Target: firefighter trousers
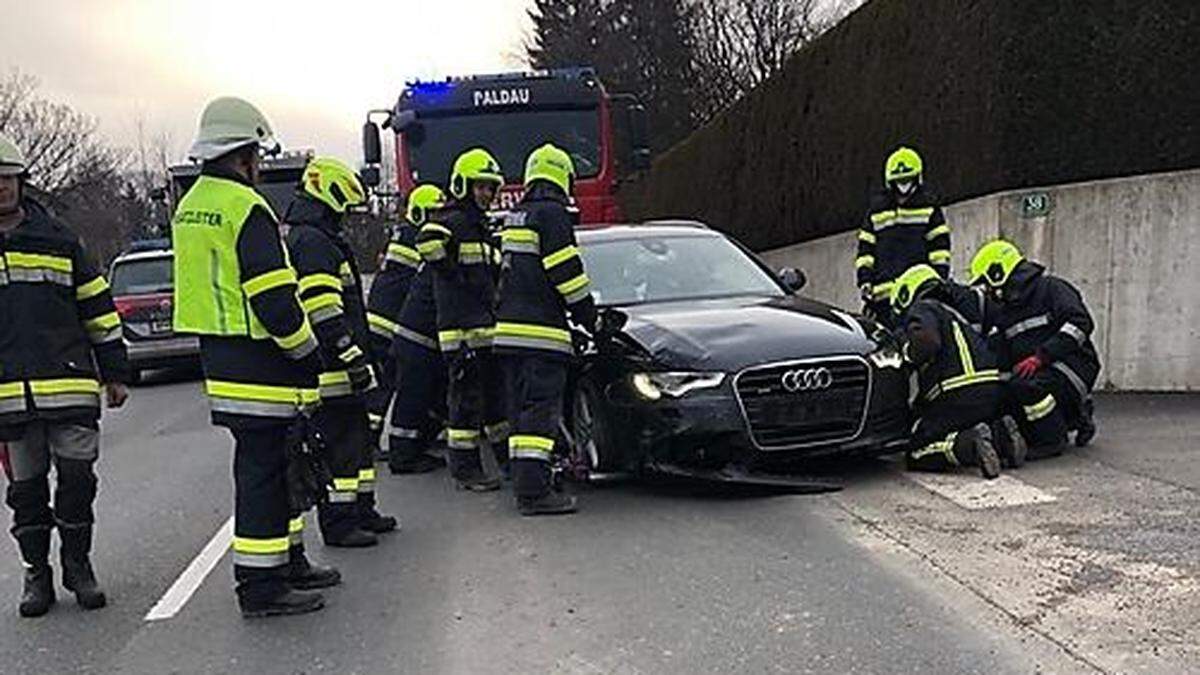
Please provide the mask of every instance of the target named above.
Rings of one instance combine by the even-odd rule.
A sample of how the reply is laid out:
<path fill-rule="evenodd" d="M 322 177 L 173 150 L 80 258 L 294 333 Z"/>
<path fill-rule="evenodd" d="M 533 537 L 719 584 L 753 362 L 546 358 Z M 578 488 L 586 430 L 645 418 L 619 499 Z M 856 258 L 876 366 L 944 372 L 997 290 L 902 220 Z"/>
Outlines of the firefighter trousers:
<path fill-rule="evenodd" d="M 235 505 L 233 555 L 237 595 L 243 604 L 269 601 L 286 590 L 285 576 L 291 542 L 290 524 L 293 516 L 289 500 L 287 475 L 288 459 L 287 446 L 290 436 L 290 421 L 257 423 L 252 426 L 230 429 L 235 439 L 234 460 Z"/>
<path fill-rule="evenodd" d="M 490 349 L 463 349 L 446 355 L 448 376 L 447 397 L 448 418 L 447 425 L 448 462 L 451 474 L 454 478 L 469 478 L 483 471 L 480 452 L 486 440 L 496 454 L 497 461 L 503 464 L 507 457 L 508 424 L 504 416 L 503 379 Z"/>
<path fill-rule="evenodd" d="M 93 468 L 98 455 L 99 433 L 94 425 L 40 420 L 34 420 L 24 425 L 18 439 L 8 442 L 8 460 L 4 467 L 8 482 L 6 501 L 13 513 L 12 533 L 19 543 L 25 562 L 33 566 L 45 566 L 50 530 L 57 525 L 63 537 L 69 532 L 89 530 L 94 520 L 93 504 L 96 494 L 98 481 Z M 49 475 L 52 465 L 57 473 L 52 510 L 49 480 Z M 25 544 L 33 539 L 46 544 L 30 547 Z"/>
<path fill-rule="evenodd" d="M 397 360 L 390 351 L 387 356 L 378 364 L 378 386 L 365 395 L 370 431 L 370 443 L 377 447 L 381 445 L 381 437 L 384 427 L 385 415 L 396 391 L 397 369 Z"/>
<path fill-rule="evenodd" d="M 553 452 L 558 438 L 568 378 L 568 363 L 554 356 L 534 355 L 508 355 L 503 358 L 505 389 L 511 433 L 507 444 L 512 470 L 514 493 L 518 499 L 536 499 L 551 490 L 551 464 Z"/>
<path fill-rule="evenodd" d="M 335 400 L 324 403 L 315 413 L 314 420 L 326 444 L 327 452 L 326 460 L 333 478 L 328 501 L 318 508 L 318 524 L 325 540 L 339 540 L 358 526 L 363 512 L 374 507 L 374 491 L 375 475 L 373 449 L 370 443 L 370 432 L 366 405 L 357 397 L 349 397 L 345 400 Z"/>
<path fill-rule="evenodd" d="M 947 393 L 921 407 L 906 453 L 906 464 L 911 470 L 936 471 L 958 466 L 978 466 L 975 446 L 974 427 L 980 424 L 989 425 L 1002 416 L 1003 394 L 999 383 L 981 383 Z"/>
<path fill-rule="evenodd" d="M 1006 410 L 1016 420 L 1029 448 L 1028 458 L 1032 460 L 1059 455 L 1067 440 L 1069 414 L 1078 410 L 1077 396 L 1066 377 L 1056 370 L 1044 369 L 1031 378 L 1025 379 L 1015 377 L 1005 382 Z"/>
<path fill-rule="evenodd" d="M 446 398 L 447 375 L 441 354 L 437 351 L 398 337 L 393 350 L 397 367 L 395 386 L 396 393 L 391 416 L 391 429 L 389 433 L 389 463 L 398 464 L 415 459 L 426 450 L 430 440 L 440 431 L 442 425 L 439 419 L 444 415 L 443 403 Z"/>

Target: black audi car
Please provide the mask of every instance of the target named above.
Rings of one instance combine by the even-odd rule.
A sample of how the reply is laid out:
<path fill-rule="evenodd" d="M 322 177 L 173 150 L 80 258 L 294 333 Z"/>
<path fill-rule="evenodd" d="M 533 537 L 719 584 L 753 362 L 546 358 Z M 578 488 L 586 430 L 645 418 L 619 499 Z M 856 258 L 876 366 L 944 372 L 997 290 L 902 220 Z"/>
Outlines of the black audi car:
<path fill-rule="evenodd" d="M 580 246 L 599 306 L 605 309 L 611 324 L 624 322 L 611 339 L 602 339 L 584 358 L 567 416 L 572 468 L 579 475 L 644 470 L 711 470 L 726 467 L 768 471 L 801 469 L 816 457 L 889 453 L 900 448 L 907 433 L 909 383 L 891 336 L 874 322 L 796 294 L 804 284 L 803 274 L 791 269 L 776 274 L 735 241 L 698 223 L 660 222 L 641 225 L 604 226 L 577 230 Z"/>

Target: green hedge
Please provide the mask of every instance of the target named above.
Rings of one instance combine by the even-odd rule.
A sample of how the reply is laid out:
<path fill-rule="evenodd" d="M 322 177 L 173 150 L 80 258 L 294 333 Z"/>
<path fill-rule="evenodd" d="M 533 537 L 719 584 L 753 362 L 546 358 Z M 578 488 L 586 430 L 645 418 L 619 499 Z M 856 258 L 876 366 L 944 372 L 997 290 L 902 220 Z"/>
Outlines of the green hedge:
<path fill-rule="evenodd" d="M 659 157 L 650 172 L 622 189 L 621 197 L 630 218 L 694 217 L 732 233 L 755 249 L 771 248 L 851 229 L 860 221 L 869 191 L 880 182 L 884 155 L 898 143 L 912 144 L 925 155 L 930 181 L 947 202 L 1019 187 L 1200 167 L 1200 1 L 1187 0 L 873 0 L 797 56 L 786 69 L 717 119 Z"/>

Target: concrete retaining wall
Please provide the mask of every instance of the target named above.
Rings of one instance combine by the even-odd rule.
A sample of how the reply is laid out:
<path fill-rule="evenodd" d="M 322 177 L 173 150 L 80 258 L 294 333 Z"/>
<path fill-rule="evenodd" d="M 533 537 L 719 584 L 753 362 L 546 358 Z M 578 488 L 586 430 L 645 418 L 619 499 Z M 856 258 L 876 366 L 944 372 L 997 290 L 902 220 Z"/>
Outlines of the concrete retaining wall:
<path fill-rule="evenodd" d="M 954 267 L 956 276 L 963 276 L 972 255 L 982 243 L 999 235 L 1013 240 L 1032 258 L 1079 286 L 1098 326 L 1093 338 L 1104 364 L 1100 385 L 1107 389 L 1157 391 L 1200 391 L 1200 171 L 1186 171 L 1000 193 L 947 206 L 946 216 L 953 229 Z M 794 266 L 803 269 L 809 278 L 806 294 L 847 308 L 860 306 L 854 281 L 855 231 L 760 253 L 773 267 Z M 1036 207 L 1039 196 L 1048 198 L 1048 210 L 1040 215 Z"/>

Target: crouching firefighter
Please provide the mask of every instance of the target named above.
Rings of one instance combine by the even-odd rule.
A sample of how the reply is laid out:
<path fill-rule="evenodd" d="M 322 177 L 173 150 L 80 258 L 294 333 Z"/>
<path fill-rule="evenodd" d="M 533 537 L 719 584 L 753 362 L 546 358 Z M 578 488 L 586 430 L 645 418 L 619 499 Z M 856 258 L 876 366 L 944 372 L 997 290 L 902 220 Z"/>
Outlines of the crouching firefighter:
<path fill-rule="evenodd" d="M 308 163 L 285 220 L 290 225 L 286 243 L 298 275 L 299 299 L 316 335 L 328 369 L 319 376 L 321 404 L 314 418 L 328 449 L 327 460 L 334 480 L 328 500 L 318 507 L 318 519 L 325 545 L 339 547 L 368 547 L 377 543 L 376 534 L 397 529 L 397 519 L 380 515 L 375 506 L 374 445 L 371 441 L 365 395 L 376 385 L 371 363 L 364 349 L 369 339 L 360 276 L 351 248 L 340 230 L 348 208 L 365 202 L 365 191 L 355 172 L 339 160 L 319 156 Z"/>
<path fill-rule="evenodd" d="M 234 571 L 240 608 L 245 617 L 306 613 L 323 608 L 323 596 L 307 589 L 336 584 L 341 578 L 335 571 L 310 565 L 293 536 L 302 522 L 290 511 L 288 474 L 289 444 L 293 426 L 304 407 L 318 403 L 317 378 L 323 367 L 316 338 L 297 298 L 297 277 L 281 240 L 277 219 L 267 200 L 254 187 L 259 175 L 260 152 L 277 149 L 269 123 L 255 107 L 240 98 L 218 98 L 205 107 L 189 157 L 202 162 L 200 176 L 178 204 L 172 223 L 174 258 L 174 328 L 177 333 L 199 335 L 206 390 L 214 424 L 229 428 L 234 438 Z"/>
<path fill-rule="evenodd" d="M 449 185 L 453 200 L 442 223 L 428 222 L 420 230 L 417 249 L 433 272 L 433 291 L 437 310 L 438 342 L 449 374 L 447 397 L 448 411 L 447 434 L 451 473 L 460 488 L 480 492 L 499 489 L 500 479 L 484 472 L 480 452 L 485 437 L 495 452 L 506 449 L 507 427 L 503 417 L 502 383 L 491 353 L 495 323 L 493 308 L 498 251 L 491 245 L 486 213 L 504 179 L 495 157 L 480 147 L 459 155 L 453 166 Z"/>
<path fill-rule="evenodd" d="M 437 315 L 433 292 L 432 267 L 422 263 L 419 267 L 393 325 L 387 327 L 395 334 L 389 350 L 395 365 L 394 397 L 388 446 L 388 465 L 393 474 L 409 474 L 431 472 L 445 465 L 443 459 L 427 453 L 429 445 L 442 427 L 447 376 L 437 340 Z M 445 193 L 436 186 L 427 184 L 416 187 L 409 195 L 406 213 L 407 220 L 416 228 L 440 220 L 447 203 Z"/>
<path fill-rule="evenodd" d="M 406 211 L 407 220 L 396 225 L 388 242 L 381 268 L 372 282 L 367 301 L 367 318 L 370 331 L 369 347 L 372 360 L 379 366 L 378 387 L 366 395 L 373 443 L 380 447 L 385 415 L 394 395 L 397 363 L 392 348 L 397 333 L 399 317 L 421 263 L 416 247 L 416 235 L 421 223 L 414 223 L 411 218 L 414 195 L 419 195 L 422 189 L 442 192 L 434 186 L 421 186 L 409 194 L 409 207 Z"/>
<path fill-rule="evenodd" d="M 1009 405 L 1020 424 L 1030 448 L 1031 458 L 1060 454 L 1070 430 L 1075 430 L 1075 444 L 1080 447 L 1087 445 L 1095 435 L 1091 393 L 1100 371 L 1099 358 L 1090 337 L 1095 325 L 1078 289 L 1068 282 L 1047 272 L 1044 267 L 1025 259 L 1019 249 L 1008 241 L 999 240 L 986 244 L 976 255 L 971 264 L 972 283 L 985 287 L 998 303 L 994 336 L 1001 367 L 1014 374 L 1007 386 Z"/>
<path fill-rule="evenodd" d="M 990 424 L 1001 417 L 1002 391 L 995 359 L 980 336 L 969 327 L 959 312 L 947 304 L 948 296 L 939 275 L 930 268 L 915 268 L 897 279 L 892 292 L 892 306 L 902 328 L 904 359 L 917 369 L 918 397 L 914 405 L 915 423 L 906 456 L 907 468 L 921 470 L 938 470 L 959 466 L 976 466 L 986 479 L 999 477 L 1001 463 Z M 1010 456 L 1024 453 L 1013 448 L 1010 438 L 1006 444 Z M 1024 457 L 1015 457 L 1010 463 L 1022 462 Z"/>
<path fill-rule="evenodd" d="M 917 152 L 907 147 L 900 147 L 887 158 L 884 171 L 884 186 L 871 197 L 869 211 L 858 232 L 858 249 L 855 263 L 857 280 L 866 311 L 885 324 L 892 318 L 888 305 L 896 279 L 911 266 L 924 263 L 933 267 L 943 279 L 948 279 L 951 259 L 950 231 L 938 201 L 925 181 L 923 160 Z"/>
<path fill-rule="evenodd" d="M 6 502 L 13 512 L 12 531 L 25 566 L 24 591 L 18 607 L 22 617 L 43 616 L 55 601 L 53 574 L 49 559 L 52 530 L 57 528 L 61 544 L 62 582 L 85 610 L 106 606 L 106 595 L 99 589 L 90 560 L 97 481 L 94 469 L 99 443 L 100 391 L 104 389 L 109 407 L 120 407 L 126 399 L 125 383 L 129 376 L 121 325 L 107 283 L 86 253 L 78 236 L 24 192 L 28 169 L 23 155 L 11 140 L 0 133 L 0 316 L 0 430 L 0 442 L 8 442 Z M 57 473 L 52 510 L 48 475 L 52 465 Z"/>
<path fill-rule="evenodd" d="M 576 172 L 569 154 L 552 145 L 543 145 L 528 157 L 524 179 L 526 191 L 522 201 L 508 216 L 501 235 L 503 258 L 498 295 L 495 350 L 503 359 L 511 434 L 508 445 L 517 504 L 522 515 L 571 513 L 576 509 L 576 499 L 552 490 L 551 459 L 557 441 L 567 385 L 568 367 L 574 349 L 567 314 L 590 332 L 595 332 L 596 312 L 587 275 L 575 239 L 572 218 L 567 209 Z"/>

